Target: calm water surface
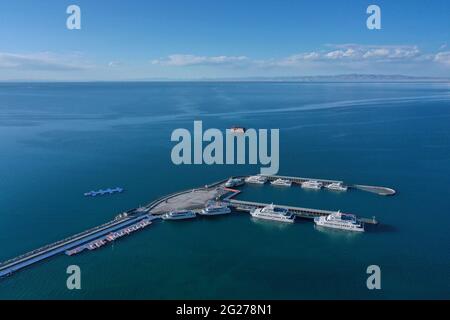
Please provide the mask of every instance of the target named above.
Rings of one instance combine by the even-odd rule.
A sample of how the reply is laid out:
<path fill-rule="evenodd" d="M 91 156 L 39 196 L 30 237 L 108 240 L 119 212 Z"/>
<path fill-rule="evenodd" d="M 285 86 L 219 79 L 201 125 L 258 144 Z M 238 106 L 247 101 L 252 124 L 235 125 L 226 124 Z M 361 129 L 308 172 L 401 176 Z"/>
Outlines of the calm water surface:
<path fill-rule="evenodd" d="M 177 128 L 192 128 L 194 120 L 203 120 L 203 127 L 225 129 L 235 124 L 255 128 L 280 128 L 280 174 L 344 180 L 351 183 L 391 186 L 399 191 L 395 197 L 382 197 L 356 190 L 343 194 L 328 192 L 308 192 L 298 188 L 244 187 L 241 199 L 351 212 L 364 217 L 376 216 L 382 224 L 362 234 L 317 230 L 309 220 L 287 226 L 252 220 L 247 214 L 237 213 L 229 216 L 178 223 L 159 223 L 103 249 L 73 257 L 60 256 L 22 271 L 0 282 L 0 299 L 16 299 L 183 298 L 273 298 L 277 299 L 342 298 L 374 299 L 385 298 L 450 298 L 450 201 L 448 196 L 450 180 L 450 86 L 446 84 L 214 83 L 142 83 L 14 84 L 2 83 L 0 89 L 0 260 L 4 260 L 109 220 L 124 210 L 136 207 L 168 193 L 201 185 L 233 175 L 259 172 L 258 166 L 174 166 L 170 159 L 170 133 Z M 66 289 L 66 267 L 72 264 L 80 265 L 82 272 L 82 291 L 72 292 Z M 382 290 L 374 292 L 366 289 L 366 267 L 373 264 L 380 265 L 382 272 Z M 85 191 L 123 185 L 125 194 L 88 200 L 82 196 Z"/>

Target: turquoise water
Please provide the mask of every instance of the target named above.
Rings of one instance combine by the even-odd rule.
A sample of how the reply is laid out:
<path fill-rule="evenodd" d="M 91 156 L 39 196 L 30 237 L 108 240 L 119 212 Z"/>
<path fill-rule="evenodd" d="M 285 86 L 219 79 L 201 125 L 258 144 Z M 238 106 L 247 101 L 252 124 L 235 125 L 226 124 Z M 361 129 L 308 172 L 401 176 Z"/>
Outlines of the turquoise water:
<path fill-rule="evenodd" d="M 263 201 L 350 212 L 366 217 L 376 216 L 383 224 L 359 235 L 315 229 L 310 221 L 303 221 L 287 226 L 253 221 L 245 214 L 176 223 L 159 223 L 103 249 L 73 257 L 60 256 L 22 271 L 0 282 L 0 298 L 14 299 L 183 298 L 272 298 L 276 299 L 343 298 L 369 299 L 390 298 L 450 298 L 450 201 L 448 195 L 450 179 L 450 84 L 223 83 L 148 83 L 4 84 L 0 86 L 0 260 L 4 260 L 109 220 L 122 211 L 139 206 L 165 194 L 213 182 L 231 175 L 257 173 L 258 166 L 174 166 L 170 159 L 170 133 L 177 128 L 192 128 L 194 120 L 203 120 L 204 127 L 224 129 L 236 124 L 254 128 L 280 128 L 280 174 L 344 180 L 349 183 L 391 186 L 399 191 L 395 197 L 382 197 L 358 191 L 341 194 L 329 192 L 309 192 L 296 188 L 245 187 L 240 199 Z M 72 264 L 80 265 L 82 272 L 82 290 L 73 292 L 66 289 L 66 267 Z M 382 273 L 382 291 L 369 291 L 366 287 L 366 267 L 373 264 L 380 265 Z M 88 200 L 81 195 L 86 191 L 115 186 L 127 188 L 125 194 Z"/>

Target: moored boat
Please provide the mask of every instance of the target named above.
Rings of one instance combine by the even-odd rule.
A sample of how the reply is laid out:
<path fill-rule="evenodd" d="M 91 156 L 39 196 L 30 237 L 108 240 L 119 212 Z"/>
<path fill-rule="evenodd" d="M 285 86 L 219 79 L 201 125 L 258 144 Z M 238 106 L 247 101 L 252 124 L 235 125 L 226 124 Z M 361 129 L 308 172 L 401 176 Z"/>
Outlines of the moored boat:
<path fill-rule="evenodd" d="M 301 185 L 302 188 L 318 190 L 322 189 L 323 185 L 323 183 L 315 180 L 308 180 L 310 181 L 303 182 Z"/>
<path fill-rule="evenodd" d="M 247 183 L 254 184 L 265 184 L 267 182 L 268 178 L 264 176 L 258 175 L 254 175 L 256 176 L 251 176 L 245 179 L 246 184 Z"/>
<path fill-rule="evenodd" d="M 260 219 L 276 221 L 278 222 L 293 223 L 295 222 L 295 215 L 292 213 L 287 209 L 279 207 L 277 207 L 272 204 L 263 208 L 259 208 L 253 209 L 250 213 L 252 217 Z"/>
<path fill-rule="evenodd" d="M 364 224 L 360 221 L 358 221 L 354 215 L 350 214 L 344 214 L 339 211 L 326 216 L 317 217 L 313 220 L 317 226 L 350 231 L 360 232 L 364 232 Z"/>
<path fill-rule="evenodd" d="M 205 207 L 199 214 L 206 216 L 221 215 L 227 214 L 231 213 L 231 209 L 227 206 L 223 205 L 212 205 Z"/>
<path fill-rule="evenodd" d="M 277 179 L 271 182 L 271 185 L 278 186 L 280 186 L 291 187 L 292 183 L 290 180 L 284 179 L 278 178 L 280 179 Z"/>
<path fill-rule="evenodd" d="M 348 187 L 343 185 L 341 182 L 334 182 L 336 183 L 331 183 L 325 186 L 327 189 L 335 191 L 342 191 L 344 192 L 348 190 Z"/>
<path fill-rule="evenodd" d="M 161 218 L 164 220 L 179 220 L 196 218 L 196 213 L 190 210 L 180 210 L 178 211 L 172 211 L 162 215 Z"/>

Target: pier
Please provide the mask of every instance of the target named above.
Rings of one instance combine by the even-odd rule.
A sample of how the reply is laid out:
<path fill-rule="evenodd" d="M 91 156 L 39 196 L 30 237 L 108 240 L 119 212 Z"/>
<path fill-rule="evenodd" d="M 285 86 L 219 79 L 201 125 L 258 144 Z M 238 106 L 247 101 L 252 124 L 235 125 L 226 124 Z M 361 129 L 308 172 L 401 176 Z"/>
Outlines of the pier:
<path fill-rule="evenodd" d="M 57 242 L 37 249 L 15 258 L 4 262 L 0 264 L 0 278 L 11 274 L 19 270 L 72 249 L 91 241 L 95 240 L 116 230 L 123 228 L 131 224 L 136 223 L 144 219 L 149 218 L 149 216 L 144 215 L 135 218 L 127 217 L 117 221 L 115 220 L 100 226 Z"/>
<path fill-rule="evenodd" d="M 119 215 L 113 220 L 62 240 L 42 247 L 4 262 L 0 264 L 0 278 L 8 276 L 22 269 L 60 254 L 78 254 L 91 245 L 92 250 L 104 245 L 111 235 L 121 235 L 122 231 L 128 227 L 132 226 L 130 230 L 141 229 L 143 225 L 138 223 L 145 221 L 144 225 L 147 226 L 146 221 L 150 222 L 165 213 L 174 210 L 200 210 L 209 202 L 214 201 L 221 202 L 230 206 L 239 211 L 249 211 L 253 209 L 267 206 L 270 203 L 261 203 L 233 199 L 242 192 L 238 189 L 225 188 L 228 178 L 203 187 L 181 191 L 161 197 L 142 207 L 129 210 Z M 328 215 L 336 211 L 323 210 L 281 205 L 276 205 L 288 209 L 301 218 L 312 219 L 316 217 Z M 352 185 L 348 187 L 381 195 L 393 195 L 397 192 L 390 188 L 364 185 Z M 312 180 L 321 181 L 324 185 L 334 183 L 343 183 L 343 181 L 281 176 L 265 176 L 271 181 L 281 178 L 291 181 L 295 184 L 300 184 L 306 181 Z M 365 218 L 357 218 L 366 224 L 379 224 L 375 219 Z M 244 179 L 249 176 L 232 177 Z"/>
<path fill-rule="evenodd" d="M 370 186 L 362 185 L 352 185 L 353 188 L 365 191 L 375 193 L 379 195 L 386 196 L 392 196 L 396 194 L 396 191 L 393 189 L 385 187 Z"/>
<path fill-rule="evenodd" d="M 297 177 L 289 176 L 269 175 L 261 175 L 267 178 L 269 182 L 279 179 L 287 180 L 292 182 L 294 184 L 301 184 L 304 182 L 310 181 L 312 180 L 320 182 L 326 185 L 333 183 L 339 183 L 343 184 L 344 182 L 343 181 L 333 180 L 324 179 L 310 178 Z"/>
<path fill-rule="evenodd" d="M 294 184 L 298 184 L 300 185 L 305 182 L 310 181 L 317 181 L 322 183 L 325 187 L 330 184 L 334 183 L 338 183 L 344 185 L 345 185 L 344 181 L 313 178 L 294 177 L 290 176 L 266 175 L 262 175 L 268 178 L 268 182 L 273 181 L 281 178 L 282 179 L 290 181 Z M 348 188 L 358 189 L 364 191 L 373 193 L 384 196 L 391 196 L 396 194 L 395 190 L 391 188 L 379 186 L 375 186 L 361 185 L 353 184 L 355 185 L 347 185 Z"/>
<path fill-rule="evenodd" d="M 309 219 L 313 219 L 317 217 L 323 216 L 327 216 L 337 211 L 334 211 L 315 209 L 306 208 L 276 204 L 277 207 L 288 209 L 288 210 L 296 215 L 301 218 Z M 254 209 L 259 208 L 263 208 L 270 205 L 270 203 L 253 202 L 247 201 L 237 200 L 231 199 L 228 204 L 236 210 L 249 212 Z M 357 219 L 365 223 L 377 225 L 378 221 L 374 219 L 362 218 Z"/>

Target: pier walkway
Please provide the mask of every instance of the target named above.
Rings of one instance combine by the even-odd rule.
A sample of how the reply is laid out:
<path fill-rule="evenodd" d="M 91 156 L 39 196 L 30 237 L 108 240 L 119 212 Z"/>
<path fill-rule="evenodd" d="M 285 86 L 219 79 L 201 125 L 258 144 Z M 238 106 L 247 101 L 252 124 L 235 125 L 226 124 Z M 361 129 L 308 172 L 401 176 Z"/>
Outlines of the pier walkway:
<path fill-rule="evenodd" d="M 2 263 L 0 266 L 0 278 L 11 274 L 23 268 L 59 254 L 88 242 L 96 239 L 111 232 L 135 223 L 147 217 L 143 216 L 132 218 L 131 217 L 122 219 L 118 221 L 113 221 L 102 226 L 94 228 L 82 233 L 32 251 L 20 256 Z"/>

